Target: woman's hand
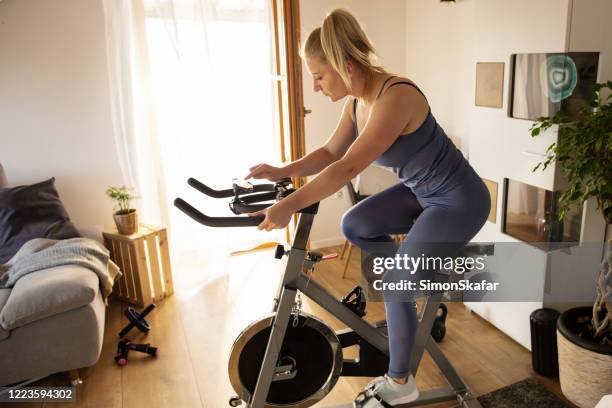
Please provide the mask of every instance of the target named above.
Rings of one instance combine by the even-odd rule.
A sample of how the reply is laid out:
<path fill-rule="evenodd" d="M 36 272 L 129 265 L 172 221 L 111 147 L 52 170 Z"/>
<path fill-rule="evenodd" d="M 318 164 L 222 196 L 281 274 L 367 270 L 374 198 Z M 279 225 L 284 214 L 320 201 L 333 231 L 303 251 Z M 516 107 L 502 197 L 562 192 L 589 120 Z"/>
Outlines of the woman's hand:
<path fill-rule="evenodd" d="M 245 178 L 245 180 L 250 178 L 259 179 L 266 179 L 270 181 L 276 181 L 284 177 L 285 177 L 281 168 L 269 165 L 265 163 L 261 163 L 251 167 L 250 166 L 249 173 Z"/>
<path fill-rule="evenodd" d="M 256 227 L 260 230 L 270 231 L 274 229 L 281 229 L 287 226 L 294 211 L 290 209 L 280 201 L 265 209 L 253 213 L 249 213 L 249 216 L 258 216 L 265 215 L 265 219 Z"/>

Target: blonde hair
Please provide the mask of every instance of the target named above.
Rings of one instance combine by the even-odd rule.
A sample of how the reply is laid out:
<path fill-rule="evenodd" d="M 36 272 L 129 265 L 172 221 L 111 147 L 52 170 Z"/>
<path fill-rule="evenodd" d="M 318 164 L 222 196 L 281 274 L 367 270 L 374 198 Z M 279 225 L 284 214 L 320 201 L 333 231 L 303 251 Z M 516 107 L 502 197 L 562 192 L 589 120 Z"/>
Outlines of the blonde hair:
<path fill-rule="evenodd" d="M 381 73 L 386 73 L 384 68 L 376 64 L 376 54 L 372 44 L 354 16 L 344 9 L 335 9 L 328 14 L 323 21 L 322 26 L 316 28 L 311 32 L 303 45 L 300 54 L 303 59 L 307 57 L 314 57 L 329 64 L 341 77 L 343 81 L 350 90 L 351 82 L 347 67 L 347 59 L 349 59 L 367 71 L 373 71 Z"/>

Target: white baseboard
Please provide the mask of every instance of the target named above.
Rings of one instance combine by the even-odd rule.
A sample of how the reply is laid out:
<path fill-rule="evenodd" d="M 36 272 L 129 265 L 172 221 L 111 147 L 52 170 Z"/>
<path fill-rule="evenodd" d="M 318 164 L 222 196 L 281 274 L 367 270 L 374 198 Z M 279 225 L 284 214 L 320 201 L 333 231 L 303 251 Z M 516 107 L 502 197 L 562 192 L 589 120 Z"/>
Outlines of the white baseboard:
<path fill-rule="evenodd" d="M 345 237 L 333 237 L 335 238 L 330 238 L 313 241 L 310 242 L 310 245 L 311 249 L 317 249 L 329 247 L 334 246 L 343 245 L 345 241 Z"/>

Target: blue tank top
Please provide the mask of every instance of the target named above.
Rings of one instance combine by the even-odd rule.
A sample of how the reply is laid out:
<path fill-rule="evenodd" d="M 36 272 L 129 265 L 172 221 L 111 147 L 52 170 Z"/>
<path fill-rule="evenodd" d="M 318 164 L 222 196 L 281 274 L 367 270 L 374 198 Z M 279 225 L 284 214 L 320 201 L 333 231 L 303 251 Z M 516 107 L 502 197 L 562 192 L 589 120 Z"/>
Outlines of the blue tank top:
<path fill-rule="evenodd" d="M 442 194 L 457 186 L 464 178 L 464 173 L 472 169 L 461 153 L 439 125 L 429 109 L 426 119 L 416 130 L 410 133 L 400 135 L 392 145 L 378 158 L 373 162 L 379 165 L 392 168 L 404 185 L 412 189 L 416 196 L 429 197 L 438 194 Z M 356 98 L 354 103 L 355 133 L 356 138 L 359 133 L 357 124 L 356 105 Z M 423 94 L 417 86 L 409 82 L 404 81 L 391 84 L 389 87 L 400 84 L 407 84 L 414 87 Z M 377 98 L 382 94 L 383 89 L 390 77 L 385 81 Z"/>

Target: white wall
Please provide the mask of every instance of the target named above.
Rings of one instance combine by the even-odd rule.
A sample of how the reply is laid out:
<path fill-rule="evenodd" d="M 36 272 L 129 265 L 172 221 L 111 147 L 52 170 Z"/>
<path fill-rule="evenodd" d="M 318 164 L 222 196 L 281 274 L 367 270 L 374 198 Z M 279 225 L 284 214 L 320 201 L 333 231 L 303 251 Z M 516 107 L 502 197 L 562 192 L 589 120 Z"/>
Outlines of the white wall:
<path fill-rule="evenodd" d="M 6 170 L 10 185 L 27 184 L 55 176 L 57 189 L 73 221 L 87 235 L 99 230 L 112 227 L 112 202 L 103 195 L 107 186 L 122 183 L 110 122 L 104 34 L 103 11 L 100 0 L 9 0 L 0 2 L 0 159 Z"/>
<path fill-rule="evenodd" d="M 413 1 L 406 4 L 406 65 L 405 76 L 415 81 L 424 92 L 438 122 L 459 148 L 467 155 L 470 124 L 469 113 L 475 99 L 472 90 L 472 79 L 474 68 L 472 64 L 476 31 L 474 26 L 475 0 L 462 0 L 456 4 L 447 4 L 436 1 Z"/>
<path fill-rule="evenodd" d="M 374 2 L 367 0 L 308 0 L 300 2 L 301 38 L 305 39 L 312 29 L 319 26 L 328 12 L 336 8 L 345 8 L 355 15 L 371 40 L 379 56 L 379 62 L 389 71 L 402 75 L 405 69 L 405 32 L 406 26 L 404 17 L 406 2 L 402 0 L 385 0 Z M 344 99 L 333 104 L 325 97 L 319 93 L 312 92 L 313 81 L 303 63 L 304 104 L 307 109 L 311 109 L 312 113 L 306 116 L 305 123 L 306 151 L 311 152 L 323 144 L 335 128 L 344 103 Z M 340 220 L 342 215 L 350 206 L 347 195 L 343 193 L 343 197 L 333 196 L 322 201 L 311 234 L 311 246 L 317 247 L 341 244 L 344 238 L 340 229 Z M 378 190 L 396 180 L 395 176 L 383 170 L 371 169 L 367 172 L 376 174 L 375 178 L 382 181 L 370 183 L 371 188 Z"/>
<path fill-rule="evenodd" d="M 599 51 L 600 53 L 598 82 L 612 80 L 612 25 L 609 20 L 612 18 L 612 2 L 608 0 L 573 0 L 572 5 L 572 16 L 570 24 L 569 43 L 568 47 L 570 51 L 578 52 Z"/>

